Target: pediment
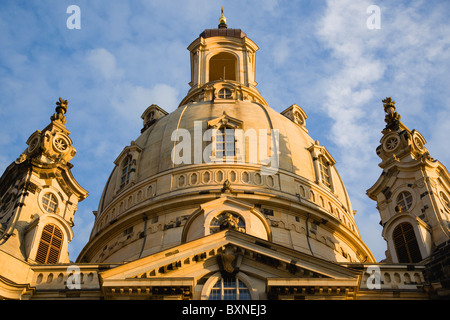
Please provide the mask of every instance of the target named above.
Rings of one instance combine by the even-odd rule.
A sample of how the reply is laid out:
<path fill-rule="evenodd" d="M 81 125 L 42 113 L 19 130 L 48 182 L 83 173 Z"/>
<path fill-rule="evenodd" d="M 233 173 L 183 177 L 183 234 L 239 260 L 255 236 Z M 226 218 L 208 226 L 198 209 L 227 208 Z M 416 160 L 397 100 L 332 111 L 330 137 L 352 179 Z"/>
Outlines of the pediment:
<path fill-rule="evenodd" d="M 230 116 L 224 111 L 222 115 L 219 117 L 208 121 L 208 127 L 211 128 L 215 128 L 217 129 L 223 126 L 227 126 L 237 129 L 235 128 L 240 128 L 242 125 L 243 121 L 240 120 L 236 118 L 234 118 Z"/>
<path fill-rule="evenodd" d="M 202 204 L 200 206 L 188 219 L 183 229 L 182 236 L 182 242 L 189 242 L 196 239 L 204 237 L 212 233 L 211 228 L 212 221 L 220 215 L 226 212 L 232 213 L 240 218 L 245 226 L 245 233 L 257 237 L 267 240 L 271 240 L 271 230 L 268 222 L 262 213 L 257 210 L 254 205 L 238 199 L 222 194 L 219 198 Z"/>
<path fill-rule="evenodd" d="M 221 273 L 243 273 L 257 277 L 275 290 L 281 288 L 291 288 L 326 286 L 327 290 L 336 287 L 356 290 L 359 282 L 360 273 L 337 264 L 333 263 L 239 232 L 231 230 L 226 230 L 154 254 L 119 266 L 101 273 L 104 291 L 123 292 L 134 292 L 133 290 L 152 292 L 157 288 L 184 293 L 193 291 L 197 281 L 209 275 Z"/>

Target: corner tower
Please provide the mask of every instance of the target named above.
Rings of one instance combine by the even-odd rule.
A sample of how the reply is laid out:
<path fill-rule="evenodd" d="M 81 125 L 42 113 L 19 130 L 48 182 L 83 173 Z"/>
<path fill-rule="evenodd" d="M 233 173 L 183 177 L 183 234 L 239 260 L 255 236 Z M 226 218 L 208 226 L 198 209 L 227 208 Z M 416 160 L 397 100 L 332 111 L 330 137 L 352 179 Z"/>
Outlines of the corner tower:
<path fill-rule="evenodd" d="M 367 192 L 368 196 L 377 203 L 377 208 L 380 212 L 383 238 L 387 241 L 387 260 L 396 263 L 412 263 L 419 262 L 429 257 L 436 248 L 450 239 L 450 175 L 444 165 L 431 157 L 425 146 L 426 142 L 423 136 L 416 130 L 410 130 L 400 121 L 401 117 L 396 111 L 395 102 L 391 98 L 387 98 L 383 101 L 386 114 L 385 121 L 387 126 L 382 130 L 383 135 L 377 148 L 377 155 L 383 160 L 379 165 L 383 170 L 378 180 Z"/>
<path fill-rule="evenodd" d="M 86 198 L 88 194 L 77 182 L 72 175 L 71 170 L 73 166 L 69 161 L 75 156 L 76 151 L 69 136 L 70 133 L 65 126 L 68 101 L 60 98 L 56 107 L 56 111 L 51 117 L 51 123 L 42 131 L 38 130 L 31 135 L 27 142 L 28 146 L 17 160 L 7 167 L 0 180 L 0 252 L 3 263 L 6 258 L 23 261 L 28 263 L 51 264 L 69 262 L 68 245 L 73 237 L 73 218 L 76 211 L 78 202 Z"/>

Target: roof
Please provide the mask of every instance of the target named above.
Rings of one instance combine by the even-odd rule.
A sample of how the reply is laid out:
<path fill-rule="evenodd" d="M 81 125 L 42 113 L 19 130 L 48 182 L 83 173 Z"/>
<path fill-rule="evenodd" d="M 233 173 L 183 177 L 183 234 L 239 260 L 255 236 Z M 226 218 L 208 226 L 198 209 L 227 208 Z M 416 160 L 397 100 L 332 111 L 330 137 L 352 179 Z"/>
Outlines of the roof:
<path fill-rule="evenodd" d="M 200 37 L 206 38 L 218 36 L 223 36 L 239 38 L 243 38 L 247 36 L 241 29 L 216 28 L 218 29 L 205 29 L 200 35 Z"/>

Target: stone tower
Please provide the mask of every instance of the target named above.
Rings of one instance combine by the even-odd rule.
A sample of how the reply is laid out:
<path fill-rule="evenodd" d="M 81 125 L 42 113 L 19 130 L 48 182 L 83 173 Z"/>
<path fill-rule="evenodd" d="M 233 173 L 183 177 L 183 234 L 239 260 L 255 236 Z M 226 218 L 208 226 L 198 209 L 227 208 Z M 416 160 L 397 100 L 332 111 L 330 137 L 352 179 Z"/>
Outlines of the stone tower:
<path fill-rule="evenodd" d="M 416 130 L 409 130 L 400 120 L 400 115 L 396 112 L 395 101 L 387 97 L 383 102 L 386 115 L 385 119 L 386 125 L 382 132 L 383 135 L 377 148 L 377 155 L 383 160 L 379 165 L 383 170 L 378 180 L 367 192 L 368 196 L 376 202 L 381 218 L 380 222 L 383 227 L 383 236 L 387 243 L 387 261 L 398 263 L 408 263 L 419 262 L 430 256 L 435 249 L 449 240 L 450 236 L 450 175 L 444 165 L 431 157 L 425 146 L 426 142 L 423 136 Z"/>
<path fill-rule="evenodd" d="M 86 198 L 88 194 L 75 180 L 71 172 L 72 165 L 69 161 L 75 156 L 76 151 L 69 136 L 70 133 L 65 126 L 68 101 L 60 98 L 57 104 L 56 111 L 51 117 L 51 122 L 42 132 L 38 130 L 31 135 L 27 141 L 28 146 L 16 161 L 7 168 L 0 181 L 0 247 L 2 255 L 13 256 L 17 259 L 29 263 L 52 264 L 69 262 L 68 245 L 73 238 L 72 225 L 78 202 Z"/>

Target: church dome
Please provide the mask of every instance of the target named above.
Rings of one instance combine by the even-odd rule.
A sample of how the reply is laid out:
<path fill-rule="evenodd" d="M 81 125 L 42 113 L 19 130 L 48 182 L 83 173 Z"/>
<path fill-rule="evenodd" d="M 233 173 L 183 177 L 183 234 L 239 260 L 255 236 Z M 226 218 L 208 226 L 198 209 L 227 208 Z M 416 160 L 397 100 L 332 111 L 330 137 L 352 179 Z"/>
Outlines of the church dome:
<path fill-rule="evenodd" d="M 152 105 L 142 114 L 143 126 L 140 136 L 127 145 L 115 161 L 115 165 L 102 194 L 90 239 L 78 258 L 82 262 L 121 262 L 135 259 L 227 229 L 246 233 L 263 240 L 272 242 L 333 261 L 357 262 L 374 261 L 372 254 L 360 238 L 353 212 L 345 187 L 334 165 L 335 161 L 325 148 L 309 136 L 306 126 L 306 113 L 295 104 L 280 113 L 269 107 L 256 88 L 254 73 L 256 45 L 241 32 L 228 34 L 224 31 L 215 33 L 206 30 L 187 48 L 191 53 L 191 76 L 190 89 L 176 110 L 169 114 L 157 105 Z"/>

